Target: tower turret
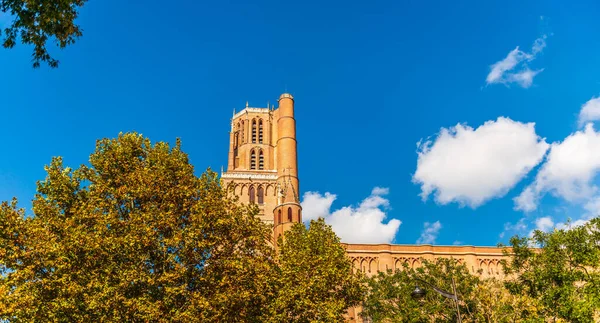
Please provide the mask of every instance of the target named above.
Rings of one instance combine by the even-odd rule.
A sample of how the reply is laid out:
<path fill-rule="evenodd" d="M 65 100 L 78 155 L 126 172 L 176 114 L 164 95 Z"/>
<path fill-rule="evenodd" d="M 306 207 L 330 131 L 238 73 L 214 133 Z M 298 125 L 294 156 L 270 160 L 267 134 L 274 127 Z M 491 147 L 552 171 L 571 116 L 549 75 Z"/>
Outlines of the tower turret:
<path fill-rule="evenodd" d="M 301 206 L 299 200 L 299 186 L 297 160 L 297 150 L 296 131 L 294 115 L 294 100 L 292 95 L 288 93 L 283 93 L 278 100 L 279 105 L 276 111 L 277 122 L 276 163 L 277 171 L 277 204 L 274 210 L 274 234 L 275 242 L 287 230 L 291 228 L 293 224 L 301 222 Z"/>

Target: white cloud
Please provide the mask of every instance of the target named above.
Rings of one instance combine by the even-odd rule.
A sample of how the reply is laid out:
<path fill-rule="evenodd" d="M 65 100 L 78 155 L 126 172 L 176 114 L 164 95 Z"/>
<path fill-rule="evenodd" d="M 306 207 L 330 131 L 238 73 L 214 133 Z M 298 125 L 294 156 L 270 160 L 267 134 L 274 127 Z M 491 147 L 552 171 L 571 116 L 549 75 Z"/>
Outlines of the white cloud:
<path fill-rule="evenodd" d="M 303 217 L 304 222 L 309 222 L 312 220 L 320 218 L 327 218 L 330 213 L 330 209 L 333 202 L 337 197 L 337 196 L 328 192 L 323 195 L 317 192 L 307 192 L 303 195 L 302 208 Z"/>
<path fill-rule="evenodd" d="M 568 229 L 584 225 L 586 224 L 593 218 L 600 216 L 600 197 L 598 195 L 588 200 L 585 204 L 583 208 L 587 211 L 581 217 L 575 220 L 572 220 L 568 223 L 565 222 L 557 223 L 556 226 L 559 229 Z"/>
<path fill-rule="evenodd" d="M 528 212 L 537 209 L 537 200 L 539 199 L 538 195 L 531 186 L 527 186 L 520 195 L 512 199 L 515 203 L 515 210 L 519 210 Z"/>
<path fill-rule="evenodd" d="M 585 103 L 582 107 L 579 114 L 579 125 L 581 126 L 587 122 L 600 120 L 600 97 L 594 97 Z"/>
<path fill-rule="evenodd" d="M 435 241 L 439 233 L 439 231 L 442 227 L 441 222 L 437 221 L 433 223 L 425 222 L 424 225 L 424 229 L 416 242 L 418 244 L 431 244 L 435 243 Z"/>
<path fill-rule="evenodd" d="M 372 190 L 371 194 L 374 195 L 385 195 L 389 194 L 389 188 L 376 187 Z"/>
<path fill-rule="evenodd" d="M 526 188 L 519 196 L 514 199 L 515 209 L 528 212 L 536 209 L 540 199 L 547 191 L 570 202 L 577 201 L 585 201 L 590 199 L 595 195 L 597 188 L 593 181 L 600 169 L 600 134 L 594 130 L 592 125 L 588 124 L 583 131 L 578 131 L 570 135 L 562 142 L 552 144 L 545 162 L 536 176 L 535 181 Z"/>
<path fill-rule="evenodd" d="M 543 51 L 543 50 L 546 46 L 546 44 L 545 40 L 547 37 L 548 36 L 544 35 L 542 37 L 535 40 L 533 45 L 532 48 L 532 55 L 535 55 Z"/>
<path fill-rule="evenodd" d="M 504 74 L 514 68 L 518 64 L 524 60 L 531 58 L 531 55 L 519 50 L 519 46 L 514 49 L 502 60 L 497 62 L 491 66 L 491 71 L 487 76 L 485 81 L 489 84 L 496 83 L 500 83 L 504 81 Z"/>
<path fill-rule="evenodd" d="M 566 230 L 582 226 L 588 223 L 590 219 L 587 219 L 583 218 L 574 221 L 557 223 L 556 228 L 558 229 L 566 229 Z"/>
<path fill-rule="evenodd" d="M 567 230 L 584 225 L 590 220 L 585 216 L 580 219 L 574 221 L 564 222 L 555 223 L 551 217 L 547 216 L 548 217 L 543 217 L 535 219 L 535 228 L 529 231 L 528 237 L 533 237 L 535 229 L 544 232 L 549 232 L 555 228 L 559 230 L 563 229 Z"/>
<path fill-rule="evenodd" d="M 554 227 L 554 222 L 551 217 L 547 216 L 547 217 L 536 218 L 535 223 L 536 229 L 542 231 L 547 232 Z"/>
<path fill-rule="evenodd" d="M 490 71 L 486 78 L 487 85 L 499 83 L 504 84 L 516 83 L 522 87 L 527 88 L 531 86 L 533 82 L 533 78 L 544 69 L 532 70 L 527 66 L 527 62 L 531 62 L 536 58 L 537 54 L 541 53 L 546 46 L 546 41 L 547 36 L 543 34 L 543 36 L 535 40 L 530 53 L 524 52 L 517 47 L 508 53 L 506 57 L 490 66 Z"/>
<path fill-rule="evenodd" d="M 384 196 L 390 191 L 386 188 L 375 187 L 372 192 L 371 195 L 364 199 L 357 207 L 351 206 L 346 206 L 331 212 L 331 207 L 337 196 L 330 193 L 321 194 L 317 192 L 306 192 L 303 196 L 302 204 L 304 221 L 307 222 L 315 218 L 323 217 L 329 225 L 331 225 L 334 231 L 340 238 L 342 242 L 351 243 L 392 243 L 402 221 L 395 219 L 390 219 L 387 223 L 383 223 L 387 216 L 385 211 L 389 206 L 389 201 Z"/>
<path fill-rule="evenodd" d="M 588 213 L 589 217 L 596 217 L 600 216 L 600 196 L 596 196 L 585 204 L 584 208 Z"/>
<path fill-rule="evenodd" d="M 525 222 L 526 218 L 521 218 L 519 221 L 513 224 L 509 222 L 505 223 L 504 226 L 504 230 L 499 236 L 502 240 L 506 234 L 510 232 L 515 233 L 521 233 L 527 230 L 527 225 Z"/>
<path fill-rule="evenodd" d="M 506 76 L 508 81 L 508 82 L 520 84 L 519 85 L 524 88 L 527 88 L 531 86 L 533 82 L 533 78 L 538 74 L 543 71 L 543 69 L 535 70 L 535 71 L 528 68 L 526 68 L 518 72 L 509 74 Z"/>
<path fill-rule="evenodd" d="M 476 208 L 490 199 L 503 196 L 522 178 L 541 161 L 548 147 L 547 143 L 535 133 L 535 123 L 520 123 L 507 118 L 500 117 L 495 121 L 489 121 L 476 129 L 460 124 L 448 129 L 442 128 L 440 133 L 434 141 L 419 142 L 417 168 L 412 181 L 421 185 L 421 197 L 425 200 L 435 192 L 435 201 L 441 205 L 454 202 Z"/>

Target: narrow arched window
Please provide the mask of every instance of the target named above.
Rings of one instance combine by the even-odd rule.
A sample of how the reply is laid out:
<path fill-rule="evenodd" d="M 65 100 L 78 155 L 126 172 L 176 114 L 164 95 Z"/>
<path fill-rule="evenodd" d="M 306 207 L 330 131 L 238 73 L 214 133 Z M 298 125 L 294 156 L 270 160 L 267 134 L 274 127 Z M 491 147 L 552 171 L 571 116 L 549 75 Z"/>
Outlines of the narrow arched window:
<path fill-rule="evenodd" d="M 239 144 L 239 135 L 241 131 L 240 130 L 240 123 L 238 122 L 235 133 L 234 134 L 234 148 L 237 148 Z"/>
<path fill-rule="evenodd" d="M 249 199 L 250 203 L 255 203 L 255 190 L 253 186 L 251 186 L 249 190 Z"/>
<path fill-rule="evenodd" d="M 277 221 L 278 219 L 278 224 L 282 222 L 282 218 L 281 209 L 279 209 L 278 212 L 278 217 Z"/>
<path fill-rule="evenodd" d="M 245 129 L 244 122 L 242 119 L 240 126 L 239 130 L 240 130 L 241 137 L 240 140 L 240 144 L 243 144 L 245 139 Z"/>
<path fill-rule="evenodd" d="M 262 186 L 259 186 L 257 190 L 257 196 L 258 204 L 264 204 L 264 190 Z"/>
<path fill-rule="evenodd" d="M 292 222 L 292 209 L 290 208 L 289 207 L 287 213 L 288 218 L 288 222 Z"/>
<path fill-rule="evenodd" d="M 261 149 L 259 152 L 259 165 L 258 169 L 261 170 L 265 169 L 264 168 L 264 157 L 263 152 Z"/>
<path fill-rule="evenodd" d="M 250 168 L 251 170 L 255 170 L 256 168 L 256 153 L 254 149 L 252 151 L 251 149 Z"/>
<path fill-rule="evenodd" d="M 259 119 L 258 126 L 258 137 L 259 143 L 263 144 L 263 123 L 262 119 Z"/>
<path fill-rule="evenodd" d="M 255 119 L 253 120 L 252 121 L 252 143 L 256 143 L 257 135 L 257 123 Z"/>

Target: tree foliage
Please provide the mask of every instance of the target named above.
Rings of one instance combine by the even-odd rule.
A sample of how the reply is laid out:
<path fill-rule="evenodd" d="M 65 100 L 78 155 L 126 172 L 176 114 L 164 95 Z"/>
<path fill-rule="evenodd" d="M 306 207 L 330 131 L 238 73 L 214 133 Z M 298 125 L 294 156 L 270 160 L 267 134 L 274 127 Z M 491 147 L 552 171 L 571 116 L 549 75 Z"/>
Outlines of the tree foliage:
<path fill-rule="evenodd" d="M 511 293 L 518 295 L 525 295 L 536 299 L 540 302 L 543 316 L 559 321 L 570 322 L 598 322 L 600 311 L 600 218 L 595 218 L 585 225 L 562 229 L 547 233 L 536 230 L 531 238 L 521 237 L 514 237 L 510 240 L 513 254 L 510 261 L 504 262 L 504 271 L 514 278 L 506 282 L 506 286 Z"/>
<path fill-rule="evenodd" d="M 531 238 L 517 236 L 511 239 L 511 248 L 504 250 L 508 259 L 502 262 L 506 280 L 482 279 L 451 259 L 439 259 L 423 262 L 423 267 L 414 269 L 406 267 L 401 271 L 382 273 L 366 279 L 368 291 L 363 307 L 363 316 L 372 318 L 373 322 L 456 322 L 456 312 L 449 300 L 431 290 L 421 303 L 411 298 L 411 294 L 419 278 L 448 291 L 452 291 L 449 283 L 452 277 L 456 279 L 462 322 L 600 322 L 600 218 L 595 218 L 585 225 L 566 228 L 549 232 L 535 231 Z"/>
<path fill-rule="evenodd" d="M 504 286 L 504 283 L 495 279 L 486 279 L 481 281 L 477 284 L 473 298 L 473 302 L 476 306 L 472 312 L 472 316 L 467 319 L 466 322 L 484 322 L 511 323 L 515 322 L 528 323 L 542 323 L 546 322 L 542 314 L 540 305 L 537 300 L 526 295 L 511 294 Z"/>
<path fill-rule="evenodd" d="M 493 279 L 480 279 L 478 275 L 470 273 L 465 265 L 459 263 L 454 259 L 438 258 L 432 261 L 424 260 L 422 266 L 418 268 L 410 268 L 406 265 L 403 270 L 382 272 L 375 276 L 366 279 L 368 293 L 364 303 L 362 315 L 376 322 L 457 322 L 458 314 L 453 300 L 445 297 L 434 291 L 432 286 L 452 294 L 452 279 L 455 280 L 462 322 L 508 323 L 513 322 L 543 322 L 539 317 L 537 301 L 529 297 L 512 295 L 506 290 L 501 282 Z M 417 285 L 426 291 L 425 297 L 420 300 L 413 298 L 411 294 Z M 423 284 L 419 279 L 428 283 Z"/>
<path fill-rule="evenodd" d="M 0 321 L 21 322 L 45 321 L 66 322 L 205 322 L 260 321 L 274 295 L 272 278 L 276 269 L 273 250 L 266 242 L 272 231 L 255 216 L 256 208 L 240 206 L 228 198 L 215 173 L 208 171 L 197 178 L 178 140 L 174 148 L 163 142 L 153 144 L 138 134 L 124 134 L 115 139 L 98 141 L 89 165 L 74 170 L 64 166 L 61 158 L 54 158 L 46 168 L 47 178 L 37 184 L 37 193 L 33 202 L 33 216 L 26 216 L 15 200 L 2 203 L 0 209 Z"/>
<path fill-rule="evenodd" d="M 406 264 L 403 270 L 380 272 L 376 275 L 365 280 L 368 287 L 368 293 L 364 303 L 362 315 L 371 319 L 375 322 L 429 322 L 433 320 L 437 322 L 456 322 L 456 309 L 453 300 L 443 297 L 435 292 L 428 286 L 418 282 L 418 278 L 445 291 L 452 292 L 452 277 L 455 281 L 457 293 L 463 301 L 459 302 L 461 314 L 467 315 L 473 307 L 471 300 L 479 281 L 478 277 L 471 275 L 465 265 L 458 263 L 455 259 L 438 258 L 433 261 L 424 260 L 420 268 L 409 268 Z M 421 288 L 428 291 L 423 299 L 419 300 L 413 299 L 411 295 L 417 285 Z"/>
<path fill-rule="evenodd" d="M 312 220 L 308 229 L 302 224 L 297 224 L 284 234 L 285 239 L 278 241 L 279 251 L 278 257 L 279 271 L 276 279 L 277 285 L 277 293 L 270 310 L 268 321 L 273 322 L 339 322 L 344 321 L 344 316 L 348 308 L 358 304 L 362 298 L 362 290 L 359 278 L 352 271 L 352 265 L 340 243 L 339 239 L 321 217 L 317 220 Z"/>
<path fill-rule="evenodd" d="M 74 22 L 78 16 L 78 11 L 88 0 L 0 0 L 0 12 L 11 15 L 13 19 L 11 24 L 3 30 L 5 38 L 3 44 L 4 48 L 13 48 L 19 41 L 24 44 L 33 45 L 32 59 L 34 68 L 38 68 L 43 61 L 53 68 L 57 67 L 59 62 L 50 55 L 47 49 L 47 42 L 54 37 L 56 46 L 62 49 L 74 43 L 82 34 L 82 29 Z"/>

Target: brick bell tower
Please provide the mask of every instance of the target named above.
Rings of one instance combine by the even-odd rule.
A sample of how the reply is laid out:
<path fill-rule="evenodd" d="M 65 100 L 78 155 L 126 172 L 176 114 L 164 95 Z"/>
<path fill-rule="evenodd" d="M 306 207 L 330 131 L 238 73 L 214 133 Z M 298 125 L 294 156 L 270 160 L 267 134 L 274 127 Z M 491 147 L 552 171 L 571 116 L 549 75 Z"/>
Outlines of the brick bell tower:
<path fill-rule="evenodd" d="M 256 203 L 259 207 L 259 217 L 265 222 L 273 225 L 274 242 L 295 223 L 302 221 L 299 199 L 299 186 L 297 160 L 296 126 L 294 116 L 294 97 L 288 93 L 284 93 L 279 97 L 277 109 L 273 107 L 259 108 L 246 106 L 242 111 L 232 114 L 229 153 L 227 171 L 221 174 L 223 186 L 229 189 L 234 195 L 238 196 L 241 203 Z"/>

